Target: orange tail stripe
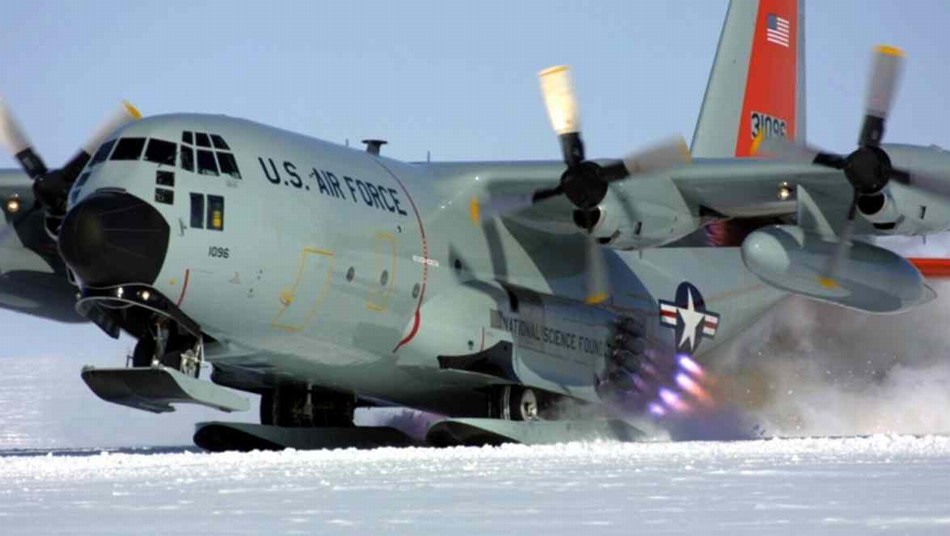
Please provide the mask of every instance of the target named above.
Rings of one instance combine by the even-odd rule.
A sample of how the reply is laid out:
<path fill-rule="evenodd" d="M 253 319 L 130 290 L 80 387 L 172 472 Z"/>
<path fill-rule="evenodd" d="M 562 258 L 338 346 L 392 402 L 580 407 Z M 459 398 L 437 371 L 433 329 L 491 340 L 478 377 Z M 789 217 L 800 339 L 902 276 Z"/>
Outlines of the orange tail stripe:
<path fill-rule="evenodd" d="M 938 258 L 910 258 L 909 260 L 925 277 L 932 278 L 950 278 L 950 259 Z"/>

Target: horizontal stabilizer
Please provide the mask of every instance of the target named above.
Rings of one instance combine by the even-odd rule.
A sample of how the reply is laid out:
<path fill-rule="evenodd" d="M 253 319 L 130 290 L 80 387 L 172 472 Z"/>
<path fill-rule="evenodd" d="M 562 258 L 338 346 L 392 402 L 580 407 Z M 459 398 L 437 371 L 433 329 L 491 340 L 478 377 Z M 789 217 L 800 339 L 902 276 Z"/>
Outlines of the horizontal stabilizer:
<path fill-rule="evenodd" d="M 228 412 L 249 410 L 248 400 L 223 387 L 185 375 L 178 371 L 167 367 L 144 367 L 99 369 L 87 366 L 81 373 L 82 378 L 95 394 L 106 401 L 150 412 L 161 413 L 174 411 L 172 403 L 188 403 L 200 405 Z"/>

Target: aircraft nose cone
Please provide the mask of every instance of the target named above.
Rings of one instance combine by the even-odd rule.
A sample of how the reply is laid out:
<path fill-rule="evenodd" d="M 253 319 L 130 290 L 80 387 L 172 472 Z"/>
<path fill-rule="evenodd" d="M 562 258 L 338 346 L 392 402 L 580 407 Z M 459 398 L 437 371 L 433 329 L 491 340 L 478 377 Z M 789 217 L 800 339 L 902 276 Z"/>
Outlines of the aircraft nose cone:
<path fill-rule="evenodd" d="M 123 192 L 101 192 L 93 194 L 69 210 L 63 221 L 59 235 L 59 251 L 64 260 L 86 286 L 100 287 L 129 283 L 153 284 L 164 263 L 169 241 L 169 227 L 163 216 L 152 206 L 138 198 Z"/>

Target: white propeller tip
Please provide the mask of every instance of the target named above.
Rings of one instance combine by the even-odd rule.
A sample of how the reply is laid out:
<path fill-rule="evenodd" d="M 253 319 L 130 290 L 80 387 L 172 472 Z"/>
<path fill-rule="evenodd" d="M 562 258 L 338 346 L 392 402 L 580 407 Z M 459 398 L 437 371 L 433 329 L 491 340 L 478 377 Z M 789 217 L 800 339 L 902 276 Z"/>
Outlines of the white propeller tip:
<path fill-rule="evenodd" d="M 0 144 L 4 145 L 13 156 L 31 147 L 31 143 L 10 109 L 4 100 L 0 98 Z"/>
<path fill-rule="evenodd" d="M 552 126 L 556 133 L 560 135 L 580 132 L 579 107 L 573 89 L 569 67 L 564 65 L 547 68 L 539 72 L 539 79 L 545 104 Z"/>

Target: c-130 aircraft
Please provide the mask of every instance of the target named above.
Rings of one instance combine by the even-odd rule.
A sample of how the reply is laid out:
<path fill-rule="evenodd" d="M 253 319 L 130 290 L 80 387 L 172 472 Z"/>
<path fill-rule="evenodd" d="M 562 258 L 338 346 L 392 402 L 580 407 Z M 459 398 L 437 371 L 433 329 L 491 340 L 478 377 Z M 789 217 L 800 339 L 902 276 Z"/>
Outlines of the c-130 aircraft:
<path fill-rule="evenodd" d="M 355 407 L 399 405 L 445 416 L 429 428 L 425 441 L 435 445 L 554 441 L 579 437 L 638 438 L 636 419 L 660 420 L 712 404 L 704 370 L 709 350 L 742 332 L 778 300 L 791 293 L 871 313 L 900 313 L 935 297 L 923 277 L 947 272 L 942 261 L 909 260 L 855 236 L 925 235 L 950 229 L 950 154 L 938 148 L 880 144 L 904 55 L 892 47 L 877 48 L 858 148 L 842 156 L 805 145 L 804 25 L 802 0 L 731 1 L 690 150 L 681 140 L 666 141 L 622 159 L 588 159 L 582 142 L 578 106 L 566 66 L 540 72 L 542 94 L 562 151 L 561 162 L 404 163 L 381 155 L 376 141 L 363 152 L 236 118 L 185 113 L 144 118 L 124 104 L 62 169 L 49 170 L 5 105 L 0 116 L 0 134 L 25 171 L 3 170 L 0 185 L 7 220 L 0 243 L 3 307 L 61 321 L 90 321 L 114 338 L 123 331 L 138 339 L 128 367 L 82 370 L 83 380 L 104 400 L 153 412 L 173 411 L 173 403 L 196 403 L 230 412 L 250 409 L 234 390 L 261 394 L 260 423 L 199 423 L 194 441 L 206 450 L 413 444 L 411 439 L 390 428 L 354 427 Z M 570 403 L 590 409 L 598 418 L 573 419 L 562 409 Z M 199 380 L 199 369 L 209 367 L 210 381 Z"/>

